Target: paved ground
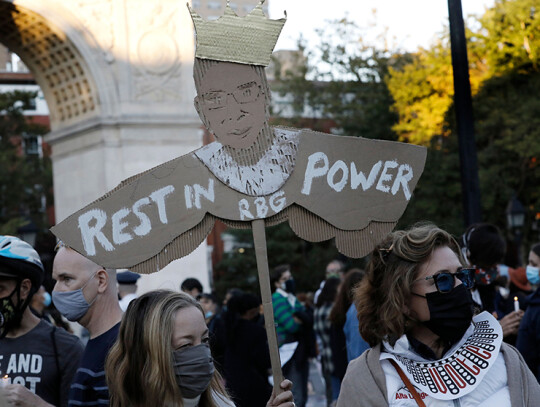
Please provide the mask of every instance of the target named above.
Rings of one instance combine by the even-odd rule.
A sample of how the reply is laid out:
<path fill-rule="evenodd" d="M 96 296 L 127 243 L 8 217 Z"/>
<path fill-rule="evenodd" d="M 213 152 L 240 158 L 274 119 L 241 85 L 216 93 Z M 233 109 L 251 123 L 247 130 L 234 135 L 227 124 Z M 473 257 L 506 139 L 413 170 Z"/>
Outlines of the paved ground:
<path fill-rule="evenodd" d="M 327 407 L 325 392 L 325 384 L 321 372 L 320 365 L 318 362 L 312 361 L 310 364 L 310 368 L 308 388 L 308 395 L 309 393 L 308 401 L 305 407 Z"/>

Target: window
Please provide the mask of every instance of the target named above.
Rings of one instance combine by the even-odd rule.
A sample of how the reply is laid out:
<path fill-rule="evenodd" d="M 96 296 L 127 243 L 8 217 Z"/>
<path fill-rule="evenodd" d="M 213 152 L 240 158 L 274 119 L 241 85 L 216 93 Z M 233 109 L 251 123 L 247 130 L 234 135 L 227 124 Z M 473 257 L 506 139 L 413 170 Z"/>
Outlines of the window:
<path fill-rule="evenodd" d="M 41 143 L 40 136 L 27 134 L 23 134 L 23 143 L 24 151 L 27 156 L 42 156 L 41 147 Z"/>
<path fill-rule="evenodd" d="M 24 110 L 36 110 L 36 99 L 32 99 L 28 100 L 28 103 L 25 103 L 23 107 Z"/>

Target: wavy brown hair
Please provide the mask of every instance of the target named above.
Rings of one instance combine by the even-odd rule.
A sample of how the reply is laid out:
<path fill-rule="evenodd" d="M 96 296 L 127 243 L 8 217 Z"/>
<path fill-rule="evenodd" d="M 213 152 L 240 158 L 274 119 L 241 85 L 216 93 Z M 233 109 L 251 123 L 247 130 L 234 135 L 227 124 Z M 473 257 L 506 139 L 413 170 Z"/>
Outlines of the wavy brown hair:
<path fill-rule="evenodd" d="M 449 247 L 458 257 L 461 263 L 464 264 L 457 242 L 449 233 L 432 224 L 419 224 L 406 231 L 398 231 L 391 233 L 373 249 L 366 271 L 366 275 L 354 293 L 354 301 L 357 309 L 359 322 L 359 329 L 362 336 L 372 347 L 384 341 L 389 341 L 392 346 L 406 331 L 406 323 L 408 319 L 402 312 L 410 297 L 412 284 L 418 277 L 420 268 L 430 257 L 435 250 L 441 247 Z"/>
<path fill-rule="evenodd" d="M 365 271 L 355 268 L 348 271 L 342 284 L 337 294 L 331 311 L 328 319 L 330 320 L 332 324 L 342 329 L 346 321 L 346 315 L 350 306 L 353 301 L 354 289 L 361 281 L 365 275 Z"/>
<path fill-rule="evenodd" d="M 160 290 L 149 292 L 131 302 L 122 320 L 117 340 L 111 349 L 106 361 L 105 369 L 110 397 L 110 406 L 115 407 L 140 407 L 154 405 L 158 406 L 183 407 L 182 396 L 174 374 L 172 341 L 174 320 L 177 311 L 183 308 L 194 307 L 200 310 L 204 319 L 204 314 L 199 304 L 190 295 L 171 291 Z M 212 395 L 228 399 L 226 392 L 221 384 L 221 379 L 217 370 L 208 388 L 202 393 L 199 407 L 216 407 Z"/>

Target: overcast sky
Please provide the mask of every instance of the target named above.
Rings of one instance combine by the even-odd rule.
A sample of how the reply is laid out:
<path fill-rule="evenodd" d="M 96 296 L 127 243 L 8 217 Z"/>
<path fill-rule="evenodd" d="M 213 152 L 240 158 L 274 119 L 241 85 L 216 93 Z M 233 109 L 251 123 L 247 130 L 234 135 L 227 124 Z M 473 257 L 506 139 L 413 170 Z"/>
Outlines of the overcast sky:
<path fill-rule="evenodd" d="M 442 31 L 444 26 L 448 24 L 448 0 L 269 0 L 269 13 L 271 18 L 279 18 L 283 16 L 283 10 L 287 11 L 288 20 L 278 41 L 275 50 L 289 49 L 296 49 L 297 40 L 302 32 L 304 37 L 311 41 L 316 38 L 314 30 L 324 24 L 325 20 L 337 20 L 346 16 L 362 27 L 367 26 L 374 21 L 372 10 L 377 8 L 377 25 L 381 30 L 388 26 L 390 37 L 397 37 L 397 45 L 406 50 L 413 51 L 419 46 L 427 47 L 435 34 Z M 470 14 L 482 14 L 485 9 L 493 4 L 495 0 L 462 0 L 463 13 L 464 17 Z"/>

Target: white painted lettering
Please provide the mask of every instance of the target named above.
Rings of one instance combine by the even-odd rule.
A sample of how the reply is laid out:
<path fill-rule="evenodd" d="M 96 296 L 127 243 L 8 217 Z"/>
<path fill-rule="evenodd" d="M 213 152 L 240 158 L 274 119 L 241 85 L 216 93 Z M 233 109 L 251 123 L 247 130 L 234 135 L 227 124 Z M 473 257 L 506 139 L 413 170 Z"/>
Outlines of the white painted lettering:
<path fill-rule="evenodd" d="M 309 195 L 310 193 L 313 179 L 324 176 L 328 171 L 329 165 L 328 158 L 325 154 L 321 152 L 317 152 L 310 155 L 308 161 L 304 177 L 303 187 L 301 193 L 305 195 Z"/>
<path fill-rule="evenodd" d="M 401 164 L 398 169 L 398 172 L 394 181 L 391 191 L 392 194 L 395 195 L 401 186 L 404 194 L 407 201 L 411 199 L 411 193 L 408 184 L 413 177 L 413 171 L 411 167 L 407 164 Z"/>
<path fill-rule="evenodd" d="M 348 180 L 348 169 L 346 164 L 341 160 L 337 160 L 332 166 L 328 172 L 327 177 L 327 181 L 329 186 L 337 192 L 342 191 L 346 184 Z M 341 179 L 337 182 L 333 181 L 338 171 L 342 171 Z"/>
<path fill-rule="evenodd" d="M 133 232 L 138 236 L 144 236 L 148 234 L 151 230 L 151 222 L 149 218 L 145 213 L 141 212 L 140 208 L 150 204 L 150 199 L 147 197 L 137 200 L 132 208 L 134 213 L 139 220 L 140 224 L 134 228 L 133 227 Z"/>
<path fill-rule="evenodd" d="M 399 164 L 395 161 L 386 161 L 383 168 L 382 172 L 380 176 L 377 184 L 376 189 L 381 191 L 384 192 L 389 192 L 390 188 L 389 186 L 384 184 L 385 181 L 391 181 L 393 176 L 392 174 L 388 174 L 388 169 L 396 168 Z"/>
<path fill-rule="evenodd" d="M 248 199 L 242 199 L 239 201 L 239 205 L 240 215 L 241 220 L 252 219 L 254 219 L 254 217 L 249 211 L 249 204 L 247 200 Z"/>
<path fill-rule="evenodd" d="M 20 376 L 16 376 L 15 378 L 14 376 L 12 383 L 15 384 L 19 384 L 25 386 L 25 381 L 24 377 Z"/>
<path fill-rule="evenodd" d="M 40 373 L 42 369 L 43 361 L 42 356 L 37 354 L 33 354 L 31 358 L 30 371 L 30 373 Z"/>
<path fill-rule="evenodd" d="M 361 183 L 363 191 L 365 191 L 371 187 L 375 183 L 376 178 L 380 171 L 382 166 L 382 161 L 378 161 L 372 168 L 367 179 L 366 178 L 363 172 L 359 171 L 357 172 L 355 163 L 351 161 L 351 189 L 356 190 Z"/>
<path fill-rule="evenodd" d="M 286 203 L 286 199 L 285 195 L 283 191 L 278 191 L 271 196 L 269 200 L 269 203 L 272 210 L 277 213 L 279 212 L 285 207 Z"/>
<path fill-rule="evenodd" d="M 36 384 L 41 382 L 41 378 L 39 377 L 26 377 L 26 381 L 30 384 L 29 390 L 33 393 L 37 392 L 36 391 Z"/>
<path fill-rule="evenodd" d="M 267 215 L 269 207 L 266 205 L 266 201 L 264 197 L 259 197 L 254 200 L 254 202 L 256 209 L 257 214 L 257 218 L 263 218 Z"/>
<path fill-rule="evenodd" d="M 29 354 L 19 354 L 18 372 L 23 373 L 28 373 L 30 369 L 30 359 L 31 355 Z"/>
<path fill-rule="evenodd" d="M 18 372 L 17 371 L 17 356 L 16 354 L 12 354 L 10 357 L 8 364 L 8 366 L 6 370 L 6 374 L 10 374 Z"/>
<path fill-rule="evenodd" d="M 191 209 L 193 206 L 193 189 L 191 186 L 187 185 L 185 185 L 184 188 L 184 192 L 186 207 L 187 209 Z"/>
<path fill-rule="evenodd" d="M 93 209 L 79 216 L 78 221 L 78 226 L 80 230 L 84 248 L 87 255 L 92 256 L 96 255 L 96 250 L 94 240 L 95 239 L 100 243 L 105 250 L 110 251 L 114 250 L 113 246 L 103 233 L 102 230 L 107 220 L 107 216 L 105 212 L 99 209 Z M 91 221 L 95 221 L 95 225 L 90 226 Z"/>
<path fill-rule="evenodd" d="M 170 194 L 174 192 L 174 186 L 170 185 L 162 188 L 150 194 L 150 199 L 156 203 L 158 207 L 158 212 L 160 221 L 164 224 L 168 223 L 167 215 L 166 214 L 165 197 Z"/>
<path fill-rule="evenodd" d="M 208 185 L 208 189 L 203 188 L 200 184 L 194 184 L 193 188 L 195 197 L 195 205 L 198 209 L 202 209 L 201 200 L 201 196 L 205 197 L 205 198 L 211 202 L 214 202 L 215 197 L 214 190 L 214 180 L 209 178 Z"/>
<path fill-rule="evenodd" d="M 132 235 L 129 233 L 123 231 L 128 225 L 128 223 L 122 220 L 131 212 L 128 208 L 122 208 L 113 214 L 111 218 L 112 222 L 112 230 L 113 242 L 118 245 L 125 243 L 133 239 Z"/>

